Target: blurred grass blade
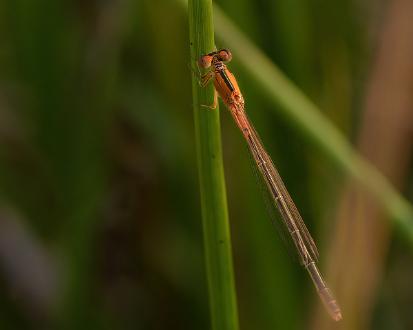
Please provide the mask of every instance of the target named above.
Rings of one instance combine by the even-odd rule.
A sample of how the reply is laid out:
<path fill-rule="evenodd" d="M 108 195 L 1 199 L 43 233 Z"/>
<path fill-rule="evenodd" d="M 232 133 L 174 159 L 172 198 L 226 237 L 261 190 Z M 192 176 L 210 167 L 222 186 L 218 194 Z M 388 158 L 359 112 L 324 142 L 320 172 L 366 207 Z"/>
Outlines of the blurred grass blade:
<path fill-rule="evenodd" d="M 224 175 L 222 153 L 219 116 L 218 108 L 214 110 L 209 110 L 199 105 L 204 104 L 212 104 L 214 96 L 213 85 L 206 88 L 201 88 L 198 83 L 198 77 L 194 74 L 192 81 L 196 141 L 201 194 L 204 241 L 212 323 L 212 329 L 238 329 L 238 323 L 235 288 L 234 282 L 227 206 Z M 195 64 L 200 55 L 210 52 L 215 48 L 212 15 L 212 0 L 189 0 L 188 7 L 190 36 L 191 62 Z"/>
<path fill-rule="evenodd" d="M 347 173 L 354 178 L 379 200 L 391 218 L 401 231 L 413 244 L 413 209 L 411 205 L 389 182 L 378 170 L 355 151 L 351 145 L 321 112 L 255 45 L 246 38 L 243 34 L 216 5 L 214 9 L 217 35 L 223 42 L 234 53 L 236 58 L 259 84 L 272 102 L 276 105 L 273 109 L 282 113 L 288 121 L 292 122 L 296 127 L 300 131 L 311 141 Z"/>

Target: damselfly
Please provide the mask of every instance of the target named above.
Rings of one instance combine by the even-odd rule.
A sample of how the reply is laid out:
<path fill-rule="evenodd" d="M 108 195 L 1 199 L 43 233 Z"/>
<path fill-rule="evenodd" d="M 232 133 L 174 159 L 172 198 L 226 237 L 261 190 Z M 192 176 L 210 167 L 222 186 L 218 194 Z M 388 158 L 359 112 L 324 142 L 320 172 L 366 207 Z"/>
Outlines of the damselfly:
<path fill-rule="evenodd" d="M 331 291 L 324 280 L 316 264 L 319 255 L 316 245 L 307 228 L 298 210 L 288 192 L 283 182 L 270 157 L 264 148 L 259 136 L 247 117 L 244 107 L 244 99 L 241 93 L 237 82 L 233 74 L 229 71 L 224 62 L 229 62 L 233 57 L 228 49 L 224 49 L 201 56 L 197 63 L 201 68 L 209 70 L 201 77 L 201 86 L 205 87 L 212 80 L 215 87 L 215 93 L 214 104 L 209 108 L 215 108 L 217 103 L 217 94 L 221 97 L 223 101 L 228 108 L 237 125 L 242 132 L 259 172 L 263 179 L 271 197 L 272 202 L 280 212 L 282 220 L 296 249 L 300 262 L 308 272 L 314 284 L 318 294 L 332 318 L 337 321 L 342 318 L 341 310 Z"/>

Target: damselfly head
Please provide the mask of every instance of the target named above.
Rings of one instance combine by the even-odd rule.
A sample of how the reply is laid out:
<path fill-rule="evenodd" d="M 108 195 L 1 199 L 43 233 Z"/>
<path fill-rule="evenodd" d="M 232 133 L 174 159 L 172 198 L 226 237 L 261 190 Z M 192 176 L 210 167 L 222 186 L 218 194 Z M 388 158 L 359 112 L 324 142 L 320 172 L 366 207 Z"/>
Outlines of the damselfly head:
<path fill-rule="evenodd" d="M 212 65 L 213 61 L 214 63 L 218 61 L 223 62 L 227 62 L 231 61 L 232 57 L 232 56 L 231 52 L 227 49 L 220 49 L 222 50 L 212 52 L 208 54 L 204 55 L 199 58 L 198 63 L 199 67 L 204 68 L 208 68 Z"/>

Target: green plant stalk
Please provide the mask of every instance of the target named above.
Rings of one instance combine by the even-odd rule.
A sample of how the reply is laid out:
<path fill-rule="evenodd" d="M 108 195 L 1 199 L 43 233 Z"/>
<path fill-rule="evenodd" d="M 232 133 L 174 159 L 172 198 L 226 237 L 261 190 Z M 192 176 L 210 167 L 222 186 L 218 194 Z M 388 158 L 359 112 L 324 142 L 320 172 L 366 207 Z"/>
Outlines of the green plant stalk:
<path fill-rule="evenodd" d="M 217 35 L 232 52 L 236 54 L 236 58 L 259 84 L 272 102 L 277 105 L 273 111 L 279 111 L 303 133 L 312 142 L 337 164 L 348 174 L 355 179 L 373 195 L 381 204 L 400 231 L 404 235 L 413 243 L 413 209 L 411 205 L 376 168 L 363 158 L 310 100 L 264 55 L 262 51 L 255 47 L 220 9 L 216 4 L 214 8 Z"/>
<path fill-rule="evenodd" d="M 212 328 L 216 330 L 231 330 L 238 329 L 238 321 L 230 236 L 226 195 L 220 129 L 219 112 L 218 108 L 212 110 L 200 105 L 212 105 L 214 98 L 214 89 L 212 85 L 205 88 L 200 87 L 198 77 L 194 74 L 192 80 L 196 142 L 201 194 L 201 200 L 205 254 L 212 324 Z M 199 56 L 215 49 L 212 13 L 212 0 L 189 0 L 188 5 L 191 59 L 191 64 L 193 68 Z"/>

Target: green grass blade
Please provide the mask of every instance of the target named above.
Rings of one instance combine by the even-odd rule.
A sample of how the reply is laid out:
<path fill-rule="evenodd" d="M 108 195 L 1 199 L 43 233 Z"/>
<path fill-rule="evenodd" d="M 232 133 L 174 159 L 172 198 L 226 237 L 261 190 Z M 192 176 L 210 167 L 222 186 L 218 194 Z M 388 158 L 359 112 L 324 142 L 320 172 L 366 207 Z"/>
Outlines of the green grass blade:
<path fill-rule="evenodd" d="M 232 261 L 230 236 L 223 165 L 219 115 L 219 109 L 210 110 L 200 105 L 203 104 L 208 105 L 213 103 L 214 93 L 213 85 L 202 89 L 198 83 L 198 77 L 194 75 L 192 81 L 196 141 L 200 182 L 204 240 L 211 312 L 213 329 L 238 329 L 238 322 L 236 300 Z M 212 0 L 190 0 L 188 6 L 190 38 L 191 60 L 193 66 L 198 57 L 215 49 L 212 14 Z"/>

